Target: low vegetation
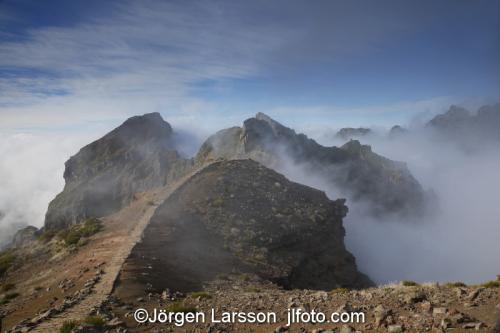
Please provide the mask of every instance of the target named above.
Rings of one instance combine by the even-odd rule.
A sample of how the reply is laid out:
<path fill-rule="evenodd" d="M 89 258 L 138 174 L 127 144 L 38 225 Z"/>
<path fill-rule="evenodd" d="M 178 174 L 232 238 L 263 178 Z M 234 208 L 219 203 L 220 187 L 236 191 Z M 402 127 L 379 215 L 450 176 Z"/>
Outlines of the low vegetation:
<path fill-rule="evenodd" d="M 16 259 L 15 255 L 10 251 L 7 251 L 0 254 L 0 277 L 2 277 L 12 265 L 13 264 L 15 259 Z"/>
<path fill-rule="evenodd" d="M 169 305 L 166 309 L 167 312 L 171 312 L 178 313 L 176 312 L 187 313 L 195 313 L 197 310 L 197 308 L 193 306 L 185 305 L 184 302 L 180 301 L 176 302 L 175 302 Z"/>
<path fill-rule="evenodd" d="M 468 286 L 464 283 L 459 281 L 457 282 L 449 282 L 444 285 L 446 287 L 451 288 L 466 287 Z"/>
<path fill-rule="evenodd" d="M 44 231 L 38 235 L 38 240 L 44 243 L 47 243 L 53 239 L 57 232 L 55 230 L 49 229 L 51 230 L 44 229 Z"/>
<path fill-rule="evenodd" d="M 417 282 L 409 280 L 405 280 L 401 281 L 401 283 L 402 286 L 410 287 L 419 286 L 419 284 Z"/>
<path fill-rule="evenodd" d="M 213 297 L 208 292 L 200 291 L 199 292 L 195 292 L 191 293 L 191 297 L 195 298 L 206 299 L 210 299 Z"/>
<path fill-rule="evenodd" d="M 224 205 L 224 199 L 221 197 L 219 197 L 214 200 L 213 199 L 212 205 L 215 207 L 220 207 Z"/>
<path fill-rule="evenodd" d="M 59 331 L 59 333 L 71 333 L 74 328 L 78 325 L 78 322 L 74 320 L 66 320 L 68 321 L 64 321 Z"/>
<path fill-rule="evenodd" d="M 91 236 L 102 230 L 102 223 L 99 219 L 95 218 L 89 218 L 82 223 L 71 226 L 62 230 L 57 233 L 58 238 L 64 241 L 65 245 L 69 246 L 74 245 L 84 245 L 86 242 L 86 238 Z"/>
<path fill-rule="evenodd" d="M 84 323 L 89 326 L 91 326 L 97 328 L 103 328 L 105 324 L 105 320 L 100 316 L 89 316 L 85 318 Z"/>
<path fill-rule="evenodd" d="M 349 289 L 348 288 L 344 288 L 338 287 L 340 288 L 336 288 L 330 291 L 331 294 L 338 294 L 345 293 L 349 292 Z"/>
<path fill-rule="evenodd" d="M 482 284 L 481 287 L 488 288 L 500 288 L 500 281 L 496 280 L 496 281 L 491 280 L 493 281 L 489 281 Z"/>

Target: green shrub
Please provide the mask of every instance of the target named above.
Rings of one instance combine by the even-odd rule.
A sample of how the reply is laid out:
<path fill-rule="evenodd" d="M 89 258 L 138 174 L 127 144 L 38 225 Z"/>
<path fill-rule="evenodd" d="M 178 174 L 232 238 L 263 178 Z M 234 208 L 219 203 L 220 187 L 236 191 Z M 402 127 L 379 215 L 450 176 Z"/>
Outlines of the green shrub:
<path fill-rule="evenodd" d="M 175 302 L 169 305 L 166 309 L 167 312 L 173 312 L 178 313 L 176 312 L 189 313 L 195 313 L 197 310 L 197 308 L 193 306 L 188 306 L 183 303 L 184 302 L 178 301 L 180 302 Z"/>
<path fill-rule="evenodd" d="M 8 251 L 1 254 L 0 255 L 0 277 L 2 277 L 11 266 L 16 258 L 14 254 L 13 254 L 9 251 Z"/>
<path fill-rule="evenodd" d="M 78 325 L 78 322 L 74 320 L 66 320 L 68 321 L 64 321 L 59 331 L 61 333 L 71 333 L 74 328 Z"/>
<path fill-rule="evenodd" d="M 490 281 L 483 283 L 481 286 L 485 288 L 499 288 L 500 286 L 500 281 Z"/>
<path fill-rule="evenodd" d="M 102 223 L 99 219 L 95 218 L 88 218 L 83 224 L 83 226 L 81 226 L 80 231 L 82 237 L 89 237 L 93 235 L 102 230 Z"/>
<path fill-rule="evenodd" d="M 85 324 L 86 324 L 93 327 L 100 328 L 104 327 L 105 323 L 105 320 L 100 316 L 89 316 L 84 319 Z"/>
<path fill-rule="evenodd" d="M 54 230 L 48 230 L 44 229 L 44 231 L 38 236 L 38 240 L 44 243 L 47 243 L 54 238 L 55 235 L 56 237 L 56 231 Z"/>
<path fill-rule="evenodd" d="M 349 292 L 349 289 L 348 288 L 338 287 L 340 288 L 336 288 L 330 291 L 331 294 L 338 294 L 345 293 Z"/>
<path fill-rule="evenodd" d="M 195 292 L 191 293 L 191 297 L 195 298 L 206 299 L 210 299 L 213 297 L 208 292 L 200 291 L 199 292 Z"/>
<path fill-rule="evenodd" d="M 215 199 L 212 204 L 213 204 L 214 207 L 219 207 L 223 206 L 224 202 L 224 199 L 221 197 L 219 197 Z"/>
<path fill-rule="evenodd" d="M 240 276 L 239 274 L 239 278 L 242 282 L 243 281 L 247 282 L 251 280 L 250 276 L 246 274 L 241 274 Z"/>
<path fill-rule="evenodd" d="M 404 286 L 408 287 L 415 286 L 419 286 L 419 284 L 417 282 L 408 280 L 403 280 L 402 282 L 401 280 L 401 285 Z"/>
<path fill-rule="evenodd" d="M 261 291 L 262 290 L 256 287 L 248 287 L 244 289 L 245 292 L 260 293 Z"/>
<path fill-rule="evenodd" d="M 91 236 L 102 230 L 102 224 L 100 220 L 96 218 L 89 218 L 82 223 L 71 226 L 58 232 L 57 235 L 58 238 L 64 241 L 67 246 L 76 245 L 85 245 L 86 241 L 82 239 Z"/>
<path fill-rule="evenodd" d="M 450 288 L 462 287 L 466 287 L 468 286 L 464 283 L 459 281 L 455 282 L 450 282 L 445 284 L 444 286 Z"/>

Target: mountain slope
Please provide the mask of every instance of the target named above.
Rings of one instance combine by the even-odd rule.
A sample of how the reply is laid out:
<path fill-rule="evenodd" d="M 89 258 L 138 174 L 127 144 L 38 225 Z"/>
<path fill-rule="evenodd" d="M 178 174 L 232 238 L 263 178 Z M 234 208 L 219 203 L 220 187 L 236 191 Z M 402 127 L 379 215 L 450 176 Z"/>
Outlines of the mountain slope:
<path fill-rule="evenodd" d="M 341 222 L 347 211 L 343 200 L 330 201 L 323 192 L 289 181 L 283 176 L 251 160 L 233 160 L 213 163 L 195 175 L 167 199 L 156 211 L 145 231 L 142 242 L 136 245 L 121 274 L 117 293 L 121 296 L 128 294 L 135 288 L 139 290 L 137 295 L 143 295 L 146 286 L 157 292 L 167 289 L 185 292 L 199 290 L 206 283 L 223 274 L 255 274 L 263 279 L 275 282 L 287 288 L 297 288 L 330 289 L 338 287 L 361 287 L 370 285 L 371 281 L 357 270 L 354 258 L 345 248 L 343 239 L 345 232 Z"/>

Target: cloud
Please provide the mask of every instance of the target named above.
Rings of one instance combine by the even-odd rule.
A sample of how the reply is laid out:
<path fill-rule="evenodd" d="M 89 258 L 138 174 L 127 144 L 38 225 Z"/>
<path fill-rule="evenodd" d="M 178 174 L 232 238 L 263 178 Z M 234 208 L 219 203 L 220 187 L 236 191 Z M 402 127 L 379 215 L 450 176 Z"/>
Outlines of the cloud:
<path fill-rule="evenodd" d="M 52 113 L 59 114 L 60 119 L 74 120 L 80 105 L 87 105 L 87 117 L 96 120 L 104 115 L 114 114 L 114 103 L 125 114 L 146 112 L 158 107 L 174 109 L 185 103 L 189 104 L 196 100 L 191 93 L 194 84 L 206 80 L 228 80 L 258 75 L 263 56 L 285 43 L 284 39 L 274 35 L 264 33 L 268 27 L 246 25 L 234 30 L 231 7 L 211 5 L 207 2 L 186 3 L 145 1 L 138 3 L 133 1 L 114 6 L 109 16 L 98 15 L 75 26 L 33 28 L 27 31 L 27 38 L 10 39 L 0 44 L 0 66 L 4 71 L 0 78 L 0 108 L 3 126 L 36 126 L 38 121 L 45 122 L 45 116 Z M 19 111 L 31 115 L 26 119 L 18 119 Z M 66 112 L 49 110 L 66 107 Z M 132 111 L 128 103 L 140 108 Z M 124 103 L 115 103 L 118 99 Z"/>
<path fill-rule="evenodd" d="M 0 194 L 0 227 L 1 233 L 0 246 L 7 242 L 18 227 L 25 225 L 34 225 L 38 227 L 42 226 L 48 202 L 54 198 L 56 194 L 62 190 L 64 183 L 63 177 L 64 163 L 69 156 L 77 152 L 80 147 L 87 143 L 88 133 L 81 135 L 74 133 L 71 137 L 64 134 L 52 134 L 42 133 L 38 134 L 18 133 L 16 134 L 0 134 L 0 173 L 1 177 Z"/>

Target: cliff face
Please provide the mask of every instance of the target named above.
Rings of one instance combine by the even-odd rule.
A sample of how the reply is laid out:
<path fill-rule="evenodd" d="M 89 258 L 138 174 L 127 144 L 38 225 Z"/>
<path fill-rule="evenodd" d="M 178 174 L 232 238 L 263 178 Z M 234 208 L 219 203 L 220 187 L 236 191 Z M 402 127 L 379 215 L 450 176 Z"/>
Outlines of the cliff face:
<path fill-rule="evenodd" d="M 175 149 L 172 137 L 173 133 L 170 125 L 162 119 L 158 112 L 130 118 L 117 128 L 98 140 L 86 146 L 68 160 L 65 165 L 64 179 L 66 183 L 64 189 L 49 205 L 45 221 L 45 227 L 49 229 L 61 227 L 76 223 L 88 217 L 99 217 L 116 211 L 128 203 L 133 197 L 134 193 L 143 191 L 162 186 L 180 174 L 190 165 L 190 161 L 181 158 Z"/>
<path fill-rule="evenodd" d="M 298 134 L 293 130 L 282 125 L 263 114 L 259 113 L 255 118 L 247 119 L 241 128 L 235 127 L 218 132 L 203 144 L 196 158 L 196 163 L 202 163 L 219 158 L 251 158 L 279 171 L 286 169 L 288 164 L 300 165 L 305 171 L 325 179 L 325 186 L 332 186 L 341 190 L 341 196 L 345 196 L 358 201 L 362 201 L 368 204 L 370 210 L 378 214 L 393 213 L 414 214 L 421 213 L 425 207 L 425 194 L 419 183 L 411 174 L 404 164 L 390 160 L 374 153 L 369 146 L 362 145 L 357 141 L 351 141 L 340 147 L 323 147 L 303 134 Z"/>
<path fill-rule="evenodd" d="M 345 233 L 341 220 L 347 212 L 344 200 L 330 201 L 323 192 L 289 181 L 283 176 L 251 160 L 235 160 L 213 163 L 191 178 L 157 209 L 145 231 L 142 242 L 135 247 L 129 260 L 129 265 L 138 268 L 150 267 L 142 274 L 136 270 L 132 276 L 141 280 L 144 285 L 151 284 L 156 291 L 166 289 L 186 291 L 199 289 L 204 282 L 214 279 L 221 274 L 252 273 L 290 288 L 306 288 L 329 289 L 341 286 L 357 287 L 369 285 L 371 281 L 357 270 L 354 257 L 345 249 L 343 238 Z"/>

